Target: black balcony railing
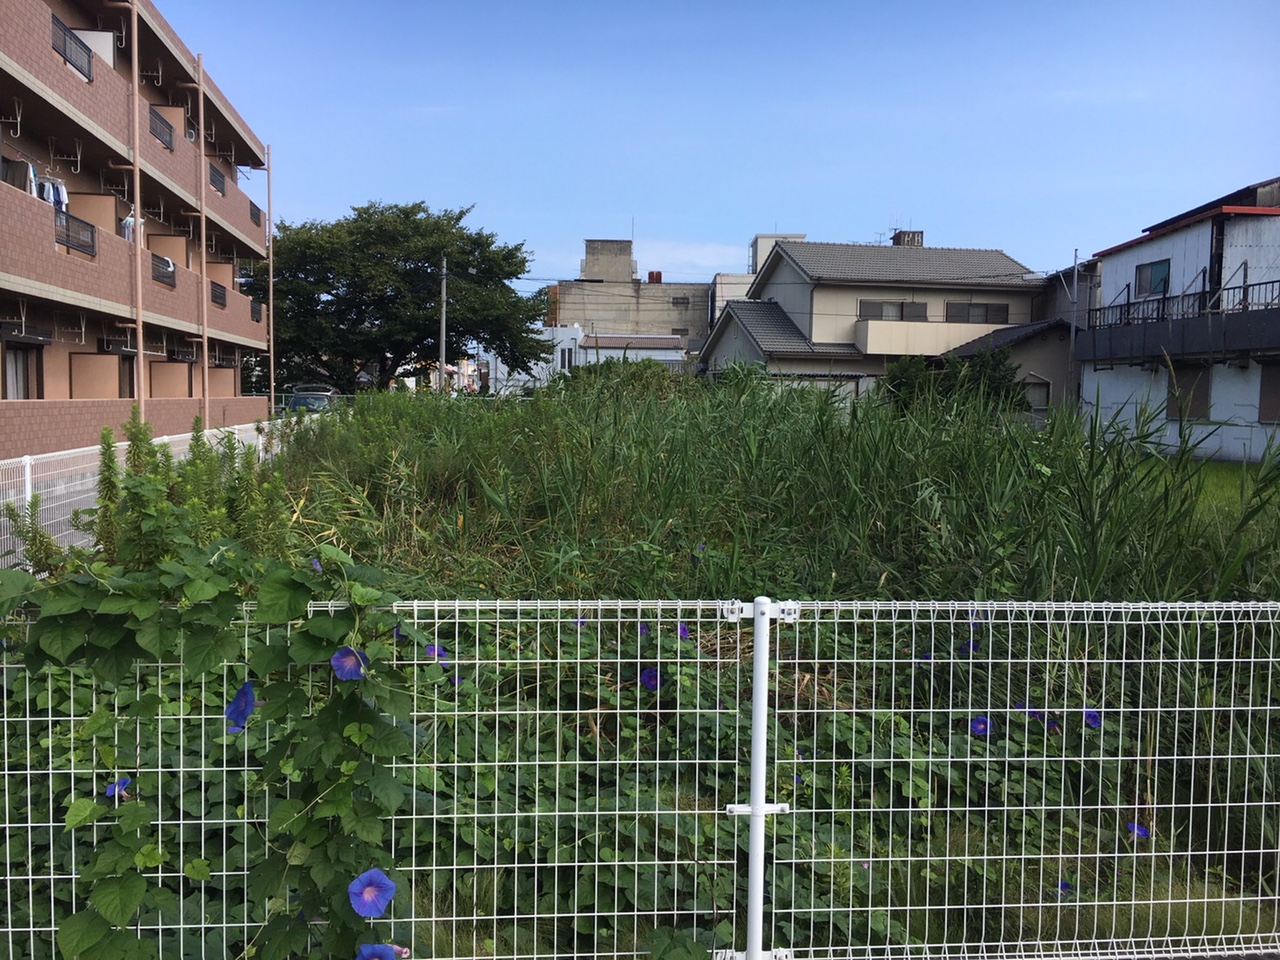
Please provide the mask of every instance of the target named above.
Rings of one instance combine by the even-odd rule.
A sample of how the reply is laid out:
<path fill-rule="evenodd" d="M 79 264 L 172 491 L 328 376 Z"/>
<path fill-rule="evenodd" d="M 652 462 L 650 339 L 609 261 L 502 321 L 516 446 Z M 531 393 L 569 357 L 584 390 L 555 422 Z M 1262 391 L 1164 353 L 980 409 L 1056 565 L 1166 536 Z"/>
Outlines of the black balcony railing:
<path fill-rule="evenodd" d="M 1209 314 L 1226 314 L 1280 306 L 1280 280 L 1259 283 L 1224 288 L 1212 296 L 1204 292 L 1149 298 L 1092 309 L 1088 311 L 1088 324 L 1091 329 L 1183 319 Z"/>
<path fill-rule="evenodd" d="M 153 136 L 172 151 L 174 142 L 174 130 L 172 125 L 153 105 L 150 109 L 150 131 Z"/>
<path fill-rule="evenodd" d="M 152 262 L 152 279 L 171 287 L 176 287 L 176 269 L 172 260 L 153 253 L 151 258 Z"/>
<path fill-rule="evenodd" d="M 210 298 L 211 302 L 218 306 L 225 307 L 227 303 L 227 289 L 225 285 L 215 281 L 210 281 Z"/>
<path fill-rule="evenodd" d="M 263 318 L 263 311 L 262 304 L 257 301 L 251 301 L 250 308 L 251 320 L 254 322 L 261 323 Z"/>
<path fill-rule="evenodd" d="M 55 210 L 55 234 L 56 242 L 96 258 L 96 226 L 78 218 L 64 211 Z"/>
<path fill-rule="evenodd" d="M 261 226 L 262 218 L 262 212 L 258 205 L 252 201 L 249 202 L 249 209 L 251 222 L 256 226 Z"/>
<path fill-rule="evenodd" d="M 66 25 L 56 15 L 52 15 L 52 47 L 71 66 L 84 76 L 86 80 L 93 81 L 93 54 L 91 49 Z"/>
<path fill-rule="evenodd" d="M 209 166 L 209 183 L 218 193 L 224 196 L 226 195 L 226 177 L 224 173 L 211 163 Z"/>

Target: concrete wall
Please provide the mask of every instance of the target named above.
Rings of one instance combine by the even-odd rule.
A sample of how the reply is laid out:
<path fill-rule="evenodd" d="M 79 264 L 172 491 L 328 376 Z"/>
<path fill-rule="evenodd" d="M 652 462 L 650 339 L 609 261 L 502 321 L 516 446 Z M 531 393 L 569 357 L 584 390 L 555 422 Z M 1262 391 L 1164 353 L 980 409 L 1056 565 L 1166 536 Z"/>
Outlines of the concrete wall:
<path fill-rule="evenodd" d="M 557 318 L 561 326 L 580 326 L 585 334 L 612 334 L 679 335 L 686 349 L 690 339 L 705 340 L 709 326 L 710 284 L 688 283 L 650 283 L 631 280 L 623 282 L 563 282 L 559 284 Z"/>
<path fill-rule="evenodd" d="M 1226 286 L 1240 286 L 1244 281 L 1244 272 L 1238 272 L 1242 263 L 1248 262 L 1248 280 L 1250 284 L 1280 280 L 1280 217 L 1260 216 L 1234 216 L 1226 222 L 1224 231 L 1222 283 Z"/>
<path fill-rule="evenodd" d="M 586 255 L 582 262 L 579 278 L 586 280 L 598 280 L 610 282 L 628 282 L 635 278 L 635 263 L 632 256 L 632 240 L 585 240 Z"/>
<path fill-rule="evenodd" d="M 1244 369 L 1216 363 L 1207 370 L 1210 392 L 1208 421 L 1183 423 L 1187 435 L 1200 444 L 1199 449 L 1204 456 L 1233 460 L 1258 460 L 1277 433 L 1277 425 L 1258 423 L 1261 367 L 1252 363 Z M 1155 431 L 1154 441 L 1173 446 L 1178 442 L 1179 423 L 1165 418 L 1168 395 L 1169 373 L 1161 367 L 1151 371 L 1134 366 L 1096 369 L 1093 364 L 1085 364 L 1082 374 L 1082 403 L 1085 411 L 1095 411 L 1106 419 L 1114 418 L 1131 428 L 1143 423 Z"/>
<path fill-rule="evenodd" d="M 1189 292 L 1200 291 L 1200 271 L 1209 266 L 1212 234 L 1212 224 L 1209 219 L 1104 256 L 1101 265 L 1101 285 L 1100 306 L 1106 306 L 1138 299 L 1134 285 L 1137 265 L 1165 259 L 1170 259 L 1170 295 L 1177 296 L 1189 287 Z"/>

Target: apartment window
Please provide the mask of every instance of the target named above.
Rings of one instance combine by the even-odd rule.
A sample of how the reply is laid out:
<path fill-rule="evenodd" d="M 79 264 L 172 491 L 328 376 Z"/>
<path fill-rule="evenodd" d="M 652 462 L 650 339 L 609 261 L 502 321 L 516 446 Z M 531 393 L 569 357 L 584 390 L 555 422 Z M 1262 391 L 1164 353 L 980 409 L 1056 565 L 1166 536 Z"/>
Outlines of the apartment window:
<path fill-rule="evenodd" d="M 671 305 L 674 307 L 688 307 L 690 304 L 690 298 L 687 296 L 673 296 L 671 299 Z"/>
<path fill-rule="evenodd" d="M 1265 423 L 1280 423 L 1280 364 L 1260 364 L 1260 371 L 1261 377 L 1259 403 L 1259 421 Z"/>
<path fill-rule="evenodd" d="M 1168 370 L 1168 397 L 1166 411 L 1166 418 L 1172 420 L 1208 420 L 1210 410 L 1210 369 L 1203 366 L 1174 366 Z"/>
<path fill-rule="evenodd" d="M 1135 272 L 1135 297 L 1162 296 L 1167 296 L 1169 287 L 1170 271 L 1170 259 L 1166 259 L 1138 265 Z"/>
<path fill-rule="evenodd" d="M 953 323 L 1005 324 L 1009 322 L 1009 305 L 1005 303 L 998 303 L 955 301 L 948 301 L 946 305 L 946 321 Z"/>
<path fill-rule="evenodd" d="M 570 370 L 574 365 L 574 349 L 570 347 L 562 347 L 560 350 L 559 369 L 563 371 Z"/>
<path fill-rule="evenodd" d="M 42 351 L 40 347 L 8 343 L 4 343 L 3 384 L 3 395 L 6 400 L 38 399 L 41 395 L 41 365 Z"/>
<path fill-rule="evenodd" d="M 927 320 L 927 306 L 923 303 L 907 301 L 859 300 L 859 320 L 896 320 L 919 321 Z"/>
<path fill-rule="evenodd" d="M 209 165 L 209 181 L 214 190 L 223 196 L 226 196 L 226 177 L 224 173 L 211 163 Z"/>

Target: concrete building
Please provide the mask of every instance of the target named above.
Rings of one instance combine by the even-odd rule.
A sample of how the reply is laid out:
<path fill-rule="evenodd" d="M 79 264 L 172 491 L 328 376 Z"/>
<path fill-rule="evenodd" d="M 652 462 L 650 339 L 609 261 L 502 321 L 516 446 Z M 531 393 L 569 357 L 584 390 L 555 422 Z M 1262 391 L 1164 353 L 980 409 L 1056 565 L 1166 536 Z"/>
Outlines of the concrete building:
<path fill-rule="evenodd" d="M 1001 251 L 925 247 L 922 231 L 897 231 L 892 245 L 805 242 L 780 238 L 773 243 L 744 299 L 727 302 L 700 357 L 710 371 L 737 362 L 760 363 L 774 376 L 791 379 L 851 381 L 857 393 L 884 372 L 886 363 L 907 354 L 936 358 L 960 346 L 1008 327 L 1032 322 L 1032 298 L 1047 281 Z M 1068 350 L 1065 342 L 1061 348 L 1064 366 Z"/>
<path fill-rule="evenodd" d="M 0 306 L 0 458 L 94 445 L 104 425 L 119 426 L 136 402 L 158 435 L 186 432 L 197 414 L 210 426 L 251 422 L 268 414 L 268 400 L 240 396 L 239 362 L 248 354 L 268 351 L 269 319 L 265 305 L 239 293 L 238 282 L 249 264 L 267 258 L 268 216 L 246 191 L 247 172 L 267 169 L 266 149 L 150 0 L 0 0 Z M 252 179 L 256 194 L 267 193 L 269 174 Z"/>
<path fill-rule="evenodd" d="M 664 283 L 661 271 L 649 271 L 646 282 L 639 279 L 630 240 L 585 240 L 586 254 L 577 280 L 561 281 L 553 288 L 548 322 L 552 325 L 580 326 L 586 335 L 639 335 L 680 337 L 682 350 L 696 352 L 705 340 L 709 329 L 711 284 L 707 283 Z"/>
<path fill-rule="evenodd" d="M 1231 459 L 1258 459 L 1276 438 L 1280 426 L 1280 177 L 1245 187 L 1152 225 L 1139 236 L 1099 252 L 1102 303 L 1088 312 L 1088 329 L 1078 333 L 1076 357 L 1083 369 L 1082 400 L 1106 417 L 1155 430 L 1154 442 L 1175 443 L 1181 435 L 1193 438 L 1204 454 Z"/>

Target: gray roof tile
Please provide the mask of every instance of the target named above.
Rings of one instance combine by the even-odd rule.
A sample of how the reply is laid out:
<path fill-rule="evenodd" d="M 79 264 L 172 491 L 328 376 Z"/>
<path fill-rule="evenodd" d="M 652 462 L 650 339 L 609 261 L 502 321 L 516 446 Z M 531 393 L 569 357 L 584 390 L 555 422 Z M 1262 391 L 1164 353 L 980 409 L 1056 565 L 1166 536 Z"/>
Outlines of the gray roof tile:
<path fill-rule="evenodd" d="M 1032 280 L 1024 279 L 1030 269 L 999 250 L 786 241 L 777 243 L 777 249 L 790 259 L 812 280 L 829 282 L 898 283 L 1030 287 L 1043 283 L 1039 276 Z"/>
<path fill-rule="evenodd" d="M 1030 323 L 1014 325 L 994 331 L 947 351 L 944 355 L 962 358 L 975 356 L 976 354 L 1018 344 L 1033 337 L 1041 332 L 1060 327 L 1065 330 L 1070 330 L 1070 322 L 1062 319 L 1052 319 Z"/>
<path fill-rule="evenodd" d="M 772 301 L 732 300 L 725 305 L 728 311 L 768 356 L 856 358 L 863 354 L 852 344 L 814 343 L 807 339 L 779 304 Z"/>

